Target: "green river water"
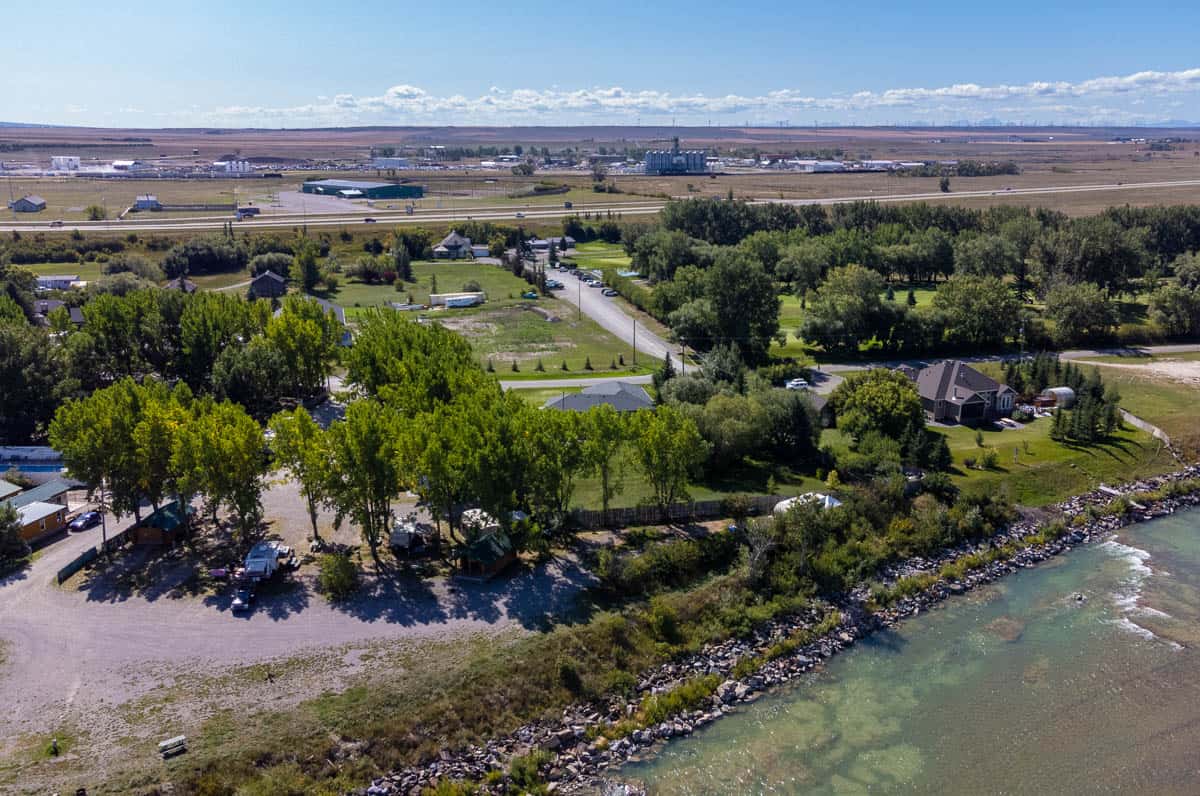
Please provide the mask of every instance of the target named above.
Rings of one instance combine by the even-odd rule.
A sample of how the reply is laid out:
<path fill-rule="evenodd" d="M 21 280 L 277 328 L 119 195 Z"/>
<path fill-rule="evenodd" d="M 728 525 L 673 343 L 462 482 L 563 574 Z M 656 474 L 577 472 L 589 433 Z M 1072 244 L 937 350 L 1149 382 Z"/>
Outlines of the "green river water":
<path fill-rule="evenodd" d="M 669 744 L 649 762 L 626 765 L 621 777 L 644 784 L 651 794 L 937 793 L 993 794 L 1200 793 L 1200 512 L 1192 511 L 1134 526 L 1112 541 L 1089 545 L 941 605 L 887 632 L 868 638 L 783 692 L 767 696 L 687 738 Z"/>

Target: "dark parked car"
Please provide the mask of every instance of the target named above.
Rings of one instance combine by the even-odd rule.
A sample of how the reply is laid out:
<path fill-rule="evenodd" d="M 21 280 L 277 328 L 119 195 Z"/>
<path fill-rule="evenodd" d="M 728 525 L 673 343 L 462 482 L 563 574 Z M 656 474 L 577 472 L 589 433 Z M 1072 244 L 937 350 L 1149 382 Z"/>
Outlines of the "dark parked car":
<path fill-rule="evenodd" d="M 254 594 L 250 589 L 242 588 L 236 591 L 231 607 L 234 612 L 242 612 L 249 611 L 254 598 Z"/>
<path fill-rule="evenodd" d="M 70 522 L 68 525 L 69 530 L 77 532 L 87 530 L 100 524 L 102 520 L 101 514 L 97 511 L 88 511 L 81 514 Z"/>

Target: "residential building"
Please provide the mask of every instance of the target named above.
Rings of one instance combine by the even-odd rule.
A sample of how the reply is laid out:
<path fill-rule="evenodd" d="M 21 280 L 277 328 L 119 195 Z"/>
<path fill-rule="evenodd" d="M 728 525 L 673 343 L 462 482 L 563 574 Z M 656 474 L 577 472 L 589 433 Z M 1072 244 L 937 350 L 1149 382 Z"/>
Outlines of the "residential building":
<path fill-rule="evenodd" d="M 471 255 L 471 239 L 461 235 L 456 231 L 451 231 L 433 250 L 434 257 L 441 259 L 460 259 Z"/>
<path fill-rule="evenodd" d="M 195 514 L 194 507 L 186 506 L 186 515 L 178 501 L 172 501 L 152 513 L 141 521 L 133 531 L 133 544 L 159 544 L 170 545 L 175 542 L 179 529 L 185 525 L 187 515 Z"/>
<path fill-rule="evenodd" d="M 286 279 L 272 271 L 268 270 L 260 274 L 251 281 L 249 289 L 249 296 L 254 299 L 267 298 L 279 298 L 286 294 L 287 288 Z"/>
<path fill-rule="evenodd" d="M 470 247 L 470 252 L 473 257 L 478 258 L 490 256 L 490 250 L 488 246 L 483 244 L 472 244 Z"/>
<path fill-rule="evenodd" d="M 15 212 L 27 213 L 40 212 L 46 209 L 47 203 L 43 198 L 37 195 L 30 194 L 15 200 L 8 203 L 8 207 Z"/>
<path fill-rule="evenodd" d="M 189 294 L 195 293 L 198 288 L 197 284 L 188 280 L 183 275 L 169 281 L 164 285 L 164 289 L 170 290 L 174 290 Z"/>
<path fill-rule="evenodd" d="M 20 534 L 22 539 L 28 542 L 37 540 L 60 531 L 66 526 L 67 507 L 62 505 L 35 501 L 19 506 L 14 506 L 17 510 L 22 528 Z"/>
<path fill-rule="evenodd" d="M 566 393 L 545 403 L 544 408 L 568 411 L 584 412 L 596 406 L 608 404 L 620 412 L 628 412 L 654 408 L 654 403 L 644 388 L 636 384 L 618 381 L 589 386 L 577 393 Z"/>
<path fill-rule="evenodd" d="M 1015 404 L 1016 392 L 1006 385 L 1001 384 L 959 360 L 945 360 L 919 370 L 908 368 L 901 369 L 908 377 L 914 380 L 924 409 L 933 421 L 970 424 L 990 421 L 1010 414 Z"/>
<path fill-rule="evenodd" d="M 67 491 L 73 487 L 71 483 L 61 478 L 56 478 L 24 491 L 8 499 L 8 502 L 17 508 L 37 502 L 57 504 L 65 508 L 67 504 Z"/>
<path fill-rule="evenodd" d="M 0 501 L 5 501 L 17 494 L 21 491 L 21 487 L 6 480 L 0 478 Z"/>
<path fill-rule="evenodd" d="M 38 290 L 70 290 L 75 284 L 79 282 L 78 275 L 37 275 L 35 288 Z"/>
<path fill-rule="evenodd" d="M 418 185 L 330 179 L 304 181 L 302 185 L 302 192 L 313 194 L 335 196 L 346 198 L 387 199 L 421 198 L 423 194 L 423 187 Z"/>
<path fill-rule="evenodd" d="M 81 326 L 84 322 L 82 308 L 74 306 L 68 307 L 62 300 L 46 299 L 34 300 L 34 313 L 39 323 L 43 325 L 48 324 L 49 315 L 56 309 L 60 307 L 66 307 L 71 321 L 75 326 Z"/>

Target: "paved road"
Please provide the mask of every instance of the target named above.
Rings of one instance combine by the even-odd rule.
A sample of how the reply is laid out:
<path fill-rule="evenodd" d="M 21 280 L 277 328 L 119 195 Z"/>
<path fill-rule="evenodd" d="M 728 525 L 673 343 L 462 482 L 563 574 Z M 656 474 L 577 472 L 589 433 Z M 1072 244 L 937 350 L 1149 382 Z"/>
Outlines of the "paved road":
<path fill-rule="evenodd" d="M 861 201 L 888 203 L 926 201 L 942 201 L 995 196 L 1034 196 L 1056 194 L 1137 190 L 1160 188 L 1200 187 L 1200 180 L 1178 180 L 1118 184 L 1114 183 L 1020 188 L 1004 191 L 989 190 L 854 196 L 787 200 L 753 200 L 753 204 L 829 205 Z M 521 207 L 497 208 L 464 208 L 449 210 L 423 211 L 410 215 L 400 211 L 372 211 L 369 217 L 386 224 L 415 224 L 458 221 L 470 218 L 480 220 L 507 220 L 519 217 L 534 220 L 552 220 L 576 214 L 580 208 L 551 207 L 542 209 Z M 71 222 L 68 227 L 81 230 L 154 231 L 178 231 L 220 229 L 229 221 L 228 215 L 208 218 L 89 222 Z M 310 227 L 365 223 L 366 213 L 357 211 L 351 214 L 322 214 L 302 218 L 294 214 L 262 216 L 252 221 L 239 222 L 242 229 L 291 227 L 303 223 Z M 661 202 L 632 202 L 588 206 L 588 210 L 595 213 L 615 212 L 624 215 L 657 215 L 665 204 Z M 49 220 L 35 222 L 25 221 L 0 224 L 0 231 L 36 232 L 50 229 Z"/>
<path fill-rule="evenodd" d="M 604 296 L 601 289 L 588 287 L 581 280 L 567 272 L 550 272 L 554 277 L 565 284 L 565 289 L 553 292 L 556 297 L 580 309 L 603 328 L 636 349 L 638 364 L 661 363 L 670 351 L 674 361 L 678 361 L 679 351 L 623 311 L 620 298 Z"/>

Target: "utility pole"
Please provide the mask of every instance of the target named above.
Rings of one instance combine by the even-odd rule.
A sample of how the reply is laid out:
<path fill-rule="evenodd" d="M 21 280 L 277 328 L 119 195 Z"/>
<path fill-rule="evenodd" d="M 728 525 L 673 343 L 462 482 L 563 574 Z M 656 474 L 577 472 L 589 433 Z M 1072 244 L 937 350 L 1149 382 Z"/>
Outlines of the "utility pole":
<path fill-rule="evenodd" d="M 633 320 L 633 363 L 636 367 L 637 361 L 637 345 L 636 336 L 637 322 L 635 317 Z"/>

